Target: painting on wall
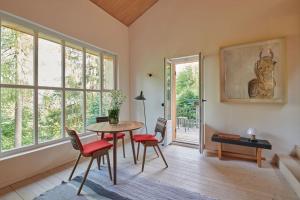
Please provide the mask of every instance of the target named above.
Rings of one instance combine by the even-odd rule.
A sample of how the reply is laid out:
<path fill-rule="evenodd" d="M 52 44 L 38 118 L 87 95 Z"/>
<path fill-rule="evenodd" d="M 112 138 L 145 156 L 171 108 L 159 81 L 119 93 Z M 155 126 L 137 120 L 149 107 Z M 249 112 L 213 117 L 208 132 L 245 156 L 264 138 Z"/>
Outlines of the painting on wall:
<path fill-rule="evenodd" d="M 285 76 L 286 72 L 285 67 L 285 40 L 283 39 L 277 39 L 239 45 L 237 45 L 221 48 L 220 52 L 221 70 L 221 101 L 226 102 L 249 103 L 247 102 L 260 103 L 284 103 L 286 99 L 286 86 L 285 82 L 286 78 Z"/>

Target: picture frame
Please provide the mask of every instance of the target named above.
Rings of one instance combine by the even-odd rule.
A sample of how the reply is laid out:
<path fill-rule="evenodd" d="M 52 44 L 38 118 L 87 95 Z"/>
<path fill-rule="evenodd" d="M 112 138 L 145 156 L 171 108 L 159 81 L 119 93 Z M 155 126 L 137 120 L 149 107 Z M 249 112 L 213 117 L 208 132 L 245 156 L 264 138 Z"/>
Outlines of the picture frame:
<path fill-rule="evenodd" d="M 221 102 L 236 103 L 275 103 L 282 104 L 286 102 L 287 94 L 286 73 L 286 55 L 285 38 L 278 38 L 269 40 L 233 45 L 220 48 L 220 92 Z"/>

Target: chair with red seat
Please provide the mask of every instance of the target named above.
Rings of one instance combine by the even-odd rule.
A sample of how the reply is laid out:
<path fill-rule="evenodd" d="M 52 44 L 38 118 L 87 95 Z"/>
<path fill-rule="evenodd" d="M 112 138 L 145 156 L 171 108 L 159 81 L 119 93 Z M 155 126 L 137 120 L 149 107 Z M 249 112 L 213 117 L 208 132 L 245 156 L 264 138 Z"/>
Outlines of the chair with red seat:
<path fill-rule="evenodd" d="M 78 190 L 77 195 L 79 195 L 83 186 L 85 182 L 91 166 L 94 159 L 100 160 L 100 157 L 106 155 L 107 159 L 108 166 L 108 170 L 111 181 L 112 179 L 111 169 L 109 155 L 109 150 L 113 145 L 108 142 L 105 140 L 100 140 L 96 141 L 86 144 L 82 144 L 75 130 L 71 130 L 66 127 L 65 129 L 69 136 L 70 136 L 71 142 L 72 145 L 75 150 L 79 150 L 80 152 L 75 164 L 70 175 L 69 180 L 70 181 L 76 168 L 81 157 L 82 156 L 87 157 L 91 157 L 88 167 L 85 173 L 81 184 Z M 99 161 L 97 163 L 99 169 Z"/>
<path fill-rule="evenodd" d="M 125 136 L 125 133 L 119 132 L 121 133 L 117 133 L 117 140 L 122 139 L 123 155 L 124 159 L 125 157 L 125 144 L 124 140 Z M 103 139 L 107 141 L 112 141 L 113 139 L 113 134 L 111 133 L 104 133 L 103 137 L 102 135 L 101 138 L 102 139 Z M 96 120 L 97 123 L 106 122 L 110 121 L 109 120 L 109 118 L 107 117 L 97 117 Z"/>
<path fill-rule="evenodd" d="M 137 134 L 133 136 L 133 140 L 138 143 L 137 158 L 139 153 L 139 147 L 141 142 L 144 146 L 144 151 L 142 167 L 142 173 L 144 170 L 144 166 L 145 162 L 146 152 L 147 147 L 153 147 L 157 155 L 158 155 L 156 148 L 157 148 L 166 166 L 167 169 L 168 165 L 163 155 L 159 146 L 159 142 L 160 144 L 164 139 L 165 135 L 166 127 L 167 120 L 163 118 L 158 118 L 155 129 L 155 133 L 154 135 L 148 134 Z M 159 141 L 157 138 L 157 133 L 160 133 L 161 137 L 161 138 Z"/>

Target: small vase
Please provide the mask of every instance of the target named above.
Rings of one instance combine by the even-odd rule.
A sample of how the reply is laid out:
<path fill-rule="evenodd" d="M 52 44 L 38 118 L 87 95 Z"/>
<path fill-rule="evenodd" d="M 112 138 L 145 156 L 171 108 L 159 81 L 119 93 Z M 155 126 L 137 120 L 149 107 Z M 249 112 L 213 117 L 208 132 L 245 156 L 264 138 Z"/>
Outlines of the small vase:
<path fill-rule="evenodd" d="M 112 110 L 108 110 L 109 123 L 112 124 L 118 124 L 119 122 L 119 109 L 114 109 Z"/>

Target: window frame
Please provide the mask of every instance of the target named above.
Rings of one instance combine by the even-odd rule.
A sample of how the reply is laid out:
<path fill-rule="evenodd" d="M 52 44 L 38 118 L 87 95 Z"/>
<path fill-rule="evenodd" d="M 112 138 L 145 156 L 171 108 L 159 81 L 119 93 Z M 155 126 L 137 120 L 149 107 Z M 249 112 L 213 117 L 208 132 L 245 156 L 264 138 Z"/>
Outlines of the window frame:
<path fill-rule="evenodd" d="M 64 130 L 66 123 L 66 110 L 65 106 L 66 100 L 66 91 L 79 91 L 83 92 L 83 123 L 84 129 L 81 136 L 86 136 L 92 134 L 91 132 L 86 132 L 87 101 L 86 92 L 100 92 L 101 114 L 103 116 L 103 92 L 108 92 L 117 89 L 117 66 L 117 59 L 118 57 L 116 53 L 109 51 L 103 49 L 88 43 L 66 35 L 28 20 L 0 10 L 0 38 L 1 38 L 2 22 L 16 24 L 33 32 L 33 85 L 2 84 L 0 79 L 0 88 L 31 89 L 33 90 L 33 112 L 34 118 L 33 120 L 34 140 L 32 145 L 18 148 L 14 148 L 3 152 L 1 148 L 2 136 L 2 131 L 0 128 L 0 158 L 1 158 L 47 146 L 52 145 L 69 140 Z M 62 92 L 62 99 L 61 138 L 39 143 L 38 104 L 38 92 L 40 89 L 51 90 L 57 90 Z M 38 85 L 38 39 L 42 38 L 52 42 L 55 42 L 44 37 L 45 35 L 58 41 L 62 48 L 61 55 L 62 60 L 61 65 L 61 80 L 62 82 L 61 87 L 41 86 Z M 66 64 L 65 55 L 65 47 L 73 47 L 68 44 L 71 44 L 81 48 L 83 53 L 82 65 L 83 69 L 82 68 L 83 88 L 66 88 L 65 77 L 65 68 Z M 100 85 L 99 89 L 86 89 L 86 53 L 90 51 L 96 52 L 100 60 Z M 108 55 L 113 57 L 114 61 L 113 69 L 114 73 L 114 85 L 112 90 L 103 89 L 103 66 L 103 55 Z M 19 31 L 18 27 L 13 27 L 12 29 Z M 26 31 L 25 34 L 32 34 Z M 0 55 L 0 64 L 1 62 L 1 53 Z M 0 75 L 1 73 L 1 64 L 0 66 Z M 1 120 L 1 112 L 0 114 L 0 122 Z M 0 48 L 1 46 L 1 40 L 0 41 Z"/>

